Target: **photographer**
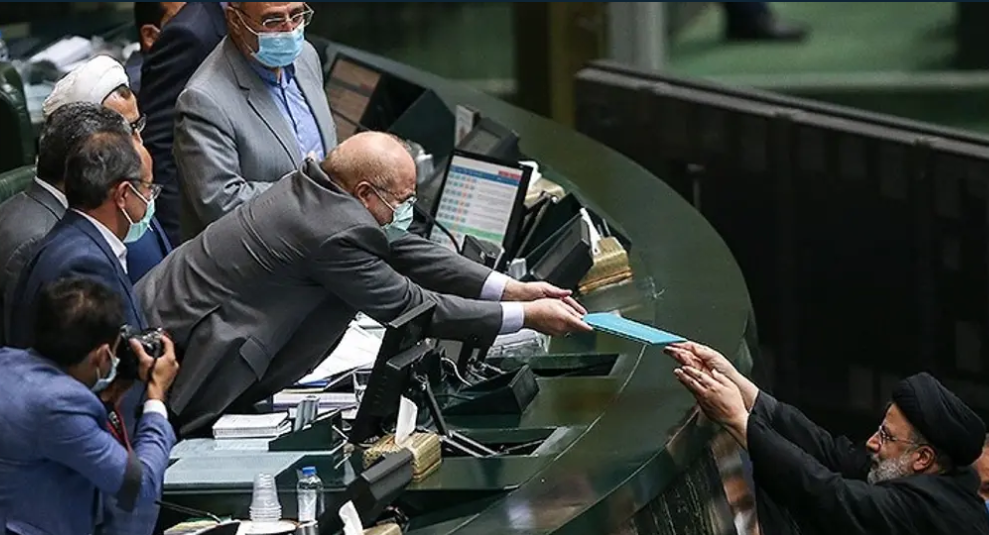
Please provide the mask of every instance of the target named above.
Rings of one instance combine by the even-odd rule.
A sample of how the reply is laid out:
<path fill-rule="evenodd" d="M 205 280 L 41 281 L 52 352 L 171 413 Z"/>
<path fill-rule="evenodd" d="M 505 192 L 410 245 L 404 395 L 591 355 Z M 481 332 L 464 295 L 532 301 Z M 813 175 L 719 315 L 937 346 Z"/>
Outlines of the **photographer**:
<path fill-rule="evenodd" d="M 4 361 L 5 373 L 0 374 L 0 485 L 0 525 L 15 535 L 92 533 L 100 520 L 104 497 L 115 500 L 118 508 L 126 512 L 150 506 L 160 497 L 164 474 L 175 437 L 168 420 L 164 400 L 178 370 L 172 343 L 168 338 L 123 339 L 121 327 L 123 316 L 121 300 L 110 288 L 86 279 L 64 279 L 47 286 L 39 295 L 33 350 L 0 349 L 0 361 Z M 97 393 L 105 391 L 129 365 L 147 385 L 145 407 L 127 448 L 110 435 L 107 412 Z M 160 358 L 153 358 L 144 347 L 154 350 L 158 340 L 161 344 Z"/>

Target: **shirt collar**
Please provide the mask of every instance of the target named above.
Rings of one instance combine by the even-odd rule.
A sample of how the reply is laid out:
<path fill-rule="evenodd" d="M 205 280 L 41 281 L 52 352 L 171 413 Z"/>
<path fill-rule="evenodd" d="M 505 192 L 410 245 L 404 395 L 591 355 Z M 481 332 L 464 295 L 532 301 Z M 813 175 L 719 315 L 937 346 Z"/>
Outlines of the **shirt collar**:
<path fill-rule="evenodd" d="M 59 203 L 65 208 L 68 208 L 67 200 L 63 192 L 59 190 L 52 185 L 35 176 L 34 181 L 53 196 L 54 196 Z"/>
<path fill-rule="evenodd" d="M 281 69 L 283 74 L 280 80 L 277 78 L 276 73 L 263 66 L 254 59 L 250 59 L 248 62 L 252 69 L 261 79 L 266 85 L 274 87 L 286 87 L 294 77 L 294 65 L 289 65 Z"/>
<path fill-rule="evenodd" d="M 104 225 L 96 219 L 85 213 L 78 210 L 72 209 L 85 218 L 94 225 L 107 243 L 120 263 L 125 273 L 127 273 L 127 263 L 126 265 L 127 250 L 126 245 L 113 233 Z"/>

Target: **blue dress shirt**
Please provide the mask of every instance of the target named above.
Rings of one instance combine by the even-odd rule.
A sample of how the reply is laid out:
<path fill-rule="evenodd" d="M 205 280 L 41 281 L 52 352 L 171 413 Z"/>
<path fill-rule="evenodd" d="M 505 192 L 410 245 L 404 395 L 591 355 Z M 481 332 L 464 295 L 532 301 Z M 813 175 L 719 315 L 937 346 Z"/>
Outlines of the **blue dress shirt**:
<path fill-rule="evenodd" d="M 265 84 L 276 105 L 287 122 L 293 128 L 300 151 L 301 159 L 313 154 L 318 162 L 325 158 L 325 152 L 320 131 L 312 111 L 305 96 L 300 89 L 296 81 L 293 64 L 281 69 L 282 75 L 279 80 L 276 74 L 251 60 L 250 65 Z"/>

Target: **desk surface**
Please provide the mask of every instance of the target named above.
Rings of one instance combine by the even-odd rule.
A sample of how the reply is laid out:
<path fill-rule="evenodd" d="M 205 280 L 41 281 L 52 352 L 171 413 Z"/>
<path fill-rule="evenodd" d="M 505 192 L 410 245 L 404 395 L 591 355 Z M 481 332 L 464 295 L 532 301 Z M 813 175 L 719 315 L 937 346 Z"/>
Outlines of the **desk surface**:
<path fill-rule="evenodd" d="M 698 459 L 710 457 L 711 430 L 692 420 L 693 400 L 674 379 L 672 361 L 658 348 L 648 348 L 603 334 L 554 341 L 553 351 L 595 351 L 619 355 L 608 376 L 540 378 L 540 394 L 521 418 L 451 418 L 453 424 L 471 429 L 548 427 L 565 429 L 553 446 L 532 455 L 495 459 L 445 459 L 439 473 L 406 491 L 410 501 L 422 503 L 431 491 L 455 497 L 451 507 L 426 510 L 414 516 L 408 532 L 419 535 L 463 533 L 613 533 L 629 529 L 632 515 L 650 506 Z M 630 261 L 636 276 L 632 282 L 585 297 L 583 302 L 592 311 L 621 310 L 622 314 L 720 349 L 747 370 L 752 366 L 745 341 L 754 330 L 748 293 L 740 271 L 724 242 L 698 212 L 663 182 L 627 158 L 567 128 L 456 83 L 360 51 L 334 46 L 328 56 L 337 50 L 434 91 L 450 106 L 467 105 L 520 133 L 522 152 L 540 162 L 542 174 L 577 195 L 634 243 Z M 325 479 L 338 480 L 330 459 L 302 458 L 330 472 Z M 645 533 L 632 525 L 630 533 Z"/>

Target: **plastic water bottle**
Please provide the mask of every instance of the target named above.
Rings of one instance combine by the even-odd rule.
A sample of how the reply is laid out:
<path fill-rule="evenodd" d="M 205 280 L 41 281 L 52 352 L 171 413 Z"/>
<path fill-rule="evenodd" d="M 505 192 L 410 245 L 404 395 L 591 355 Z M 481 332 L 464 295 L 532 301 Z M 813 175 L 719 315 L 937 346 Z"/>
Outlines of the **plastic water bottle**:
<path fill-rule="evenodd" d="M 324 505 L 323 485 L 321 480 L 317 475 L 315 467 L 302 467 L 302 474 L 297 485 L 298 507 L 298 520 L 302 523 L 315 521 L 324 511 Z"/>
<path fill-rule="evenodd" d="M 2 37 L 2 33 L 0 33 L 0 62 L 5 62 L 10 61 L 9 52 L 6 44 Z"/>

